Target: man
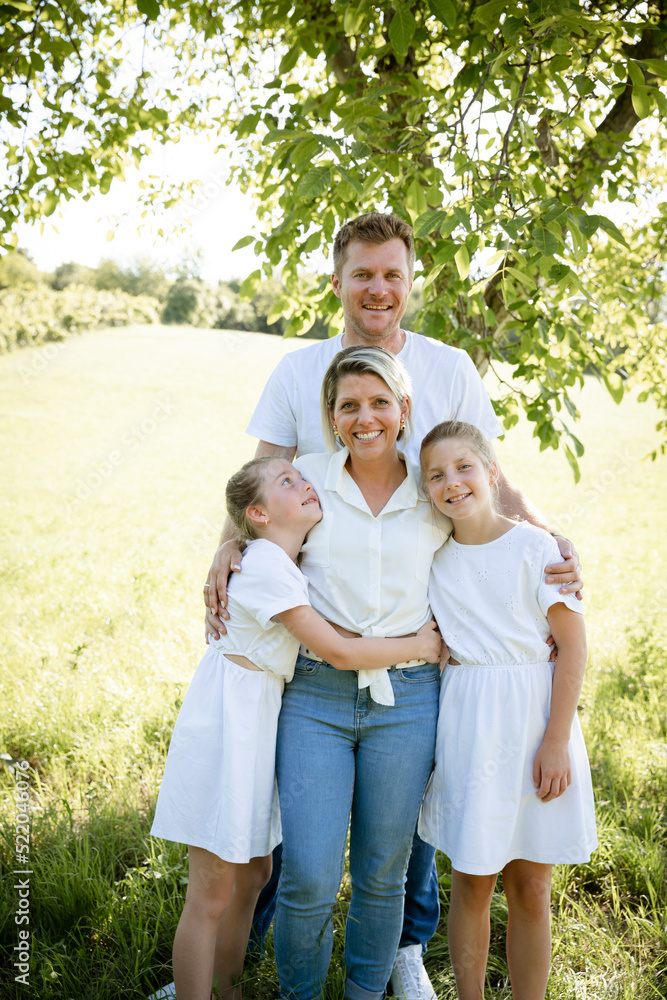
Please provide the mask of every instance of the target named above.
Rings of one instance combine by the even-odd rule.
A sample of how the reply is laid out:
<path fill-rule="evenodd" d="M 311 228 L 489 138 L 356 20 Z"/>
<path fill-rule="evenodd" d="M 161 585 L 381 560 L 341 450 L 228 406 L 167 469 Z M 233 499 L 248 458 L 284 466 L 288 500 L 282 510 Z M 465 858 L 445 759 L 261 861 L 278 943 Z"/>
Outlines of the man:
<path fill-rule="evenodd" d="M 415 255 L 412 228 L 396 216 L 370 212 L 345 224 L 335 237 L 333 287 L 342 304 L 345 324 L 344 334 L 286 355 L 271 375 L 246 431 L 259 439 L 256 456 L 273 455 L 292 461 L 296 454 L 325 451 L 320 425 L 319 393 L 323 376 L 334 355 L 345 346 L 361 345 L 381 347 L 399 356 L 412 377 L 415 431 L 406 449 L 407 457 L 417 465 L 420 442 L 433 425 L 448 419 L 460 419 L 478 426 L 489 440 L 502 432 L 478 373 L 465 352 L 400 329 L 413 282 Z M 416 835 L 407 875 L 403 932 L 391 980 L 391 992 L 408 1000 L 435 1000 L 435 993 L 421 961 L 426 944 L 437 928 L 439 915 L 438 888 L 434 850 Z M 227 523 L 204 589 L 210 633 L 217 636 L 226 615 L 226 586 L 230 570 L 240 571 L 240 554 L 233 540 L 233 529 Z M 503 513 L 548 529 L 542 518 L 500 473 L 499 500 Z M 576 554 L 567 539 L 557 538 L 564 562 L 548 568 L 547 582 L 561 583 L 570 592 L 580 589 Z M 262 942 L 273 913 L 279 866 L 278 848 L 272 879 L 260 898 L 254 924 L 255 936 Z"/>

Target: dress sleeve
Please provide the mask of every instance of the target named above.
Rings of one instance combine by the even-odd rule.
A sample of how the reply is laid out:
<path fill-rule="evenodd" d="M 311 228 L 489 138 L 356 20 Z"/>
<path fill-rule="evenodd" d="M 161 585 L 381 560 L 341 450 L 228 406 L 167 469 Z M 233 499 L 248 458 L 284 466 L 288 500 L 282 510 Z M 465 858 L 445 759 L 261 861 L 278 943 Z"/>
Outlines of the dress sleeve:
<path fill-rule="evenodd" d="M 243 581 L 243 592 L 235 595 L 243 604 L 246 609 L 259 623 L 263 629 L 269 628 L 273 617 L 282 612 L 299 606 L 310 605 L 307 580 L 286 554 L 280 551 L 269 551 L 265 549 L 254 558 L 252 567 L 246 567 L 245 559 L 242 573 L 238 575 L 239 582 Z"/>
<path fill-rule="evenodd" d="M 576 598 L 575 594 L 560 594 L 558 584 L 549 584 L 545 583 L 544 566 L 562 560 L 558 546 L 553 537 L 543 532 L 545 537 L 542 543 L 541 572 L 538 587 L 538 602 L 541 610 L 545 617 L 550 607 L 556 603 L 563 603 L 571 610 L 580 614 L 584 612 L 583 603 Z"/>
<path fill-rule="evenodd" d="M 293 403 L 294 398 L 293 385 L 294 375 L 288 354 L 281 359 L 269 378 L 266 384 L 246 429 L 246 433 L 266 442 L 286 447 L 297 446 L 297 421 Z"/>

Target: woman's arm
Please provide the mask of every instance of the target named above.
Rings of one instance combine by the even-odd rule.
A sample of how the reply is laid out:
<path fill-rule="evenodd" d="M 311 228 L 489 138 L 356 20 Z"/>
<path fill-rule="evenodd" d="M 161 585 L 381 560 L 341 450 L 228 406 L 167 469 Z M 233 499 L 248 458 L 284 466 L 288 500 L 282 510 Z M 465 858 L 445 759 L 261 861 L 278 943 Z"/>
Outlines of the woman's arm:
<path fill-rule="evenodd" d="M 568 747 L 572 723 L 577 709 L 585 669 L 587 653 L 585 626 L 583 616 L 569 609 L 565 604 L 558 602 L 547 611 L 547 619 L 558 650 L 558 655 L 554 671 L 550 716 L 542 743 L 536 754 L 533 767 L 533 776 L 538 798 L 546 802 L 559 797 L 567 788 L 571 782 L 570 760 Z"/>
<path fill-rule="evenodd" d="M 301 606 L 283 612 L 276 616 L 280 621 L 297 639 L 318 656 L 340 670 L 379 669 L 410 659 L 423 659 L 429 662 L 439 662 L 441 655 L 442 642 L 436 623 L 432 621 L 423 626 L 416 635 L 402 638 L 344 638 L 310 606 Z"/>

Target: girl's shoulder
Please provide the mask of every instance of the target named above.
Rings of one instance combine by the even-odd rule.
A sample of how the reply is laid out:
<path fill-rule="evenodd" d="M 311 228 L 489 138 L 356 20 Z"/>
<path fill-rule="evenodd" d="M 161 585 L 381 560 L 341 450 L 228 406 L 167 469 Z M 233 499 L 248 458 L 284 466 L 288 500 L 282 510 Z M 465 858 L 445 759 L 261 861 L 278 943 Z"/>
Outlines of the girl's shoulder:
<path fill-rule="evenodd" d="M 270 586 L 278 578 L 287 578 L 299 583 L 306 580 L 299 568 L 280 546 L 266 539 L 255 539 L 248 542 L 242 558 L 241 572 L 232 574 L 229 586 L 236 580 L 243 581 L 243 589 L 258 587 L 263 590 Z"/>
<path fill-rule="evenodd" d="M 309 604 L 307 579 L 293 561 L 281 547 L 265 539 L 257 539 L 249 542 L 243 555 L 240 572 L 231 575 L 228 587 L 229 597 L 243 607 L 265 627 L 269 618 L 280 611 L 305 604 Z"/>

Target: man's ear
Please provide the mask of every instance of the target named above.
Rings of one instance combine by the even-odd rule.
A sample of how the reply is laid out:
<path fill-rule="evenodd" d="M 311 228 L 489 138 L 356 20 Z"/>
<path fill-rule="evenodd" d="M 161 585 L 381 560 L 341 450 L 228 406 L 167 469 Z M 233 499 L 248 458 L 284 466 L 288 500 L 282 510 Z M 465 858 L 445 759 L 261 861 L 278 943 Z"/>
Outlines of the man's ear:
<path fill-rule="evenodd" d="M 340 290 L 340 281 L 338 277 L 335 273 L 332 273 L 331 278 L 332 285 L 333 289 L 335 295 L 339 298 L 341 297 Z"/>

